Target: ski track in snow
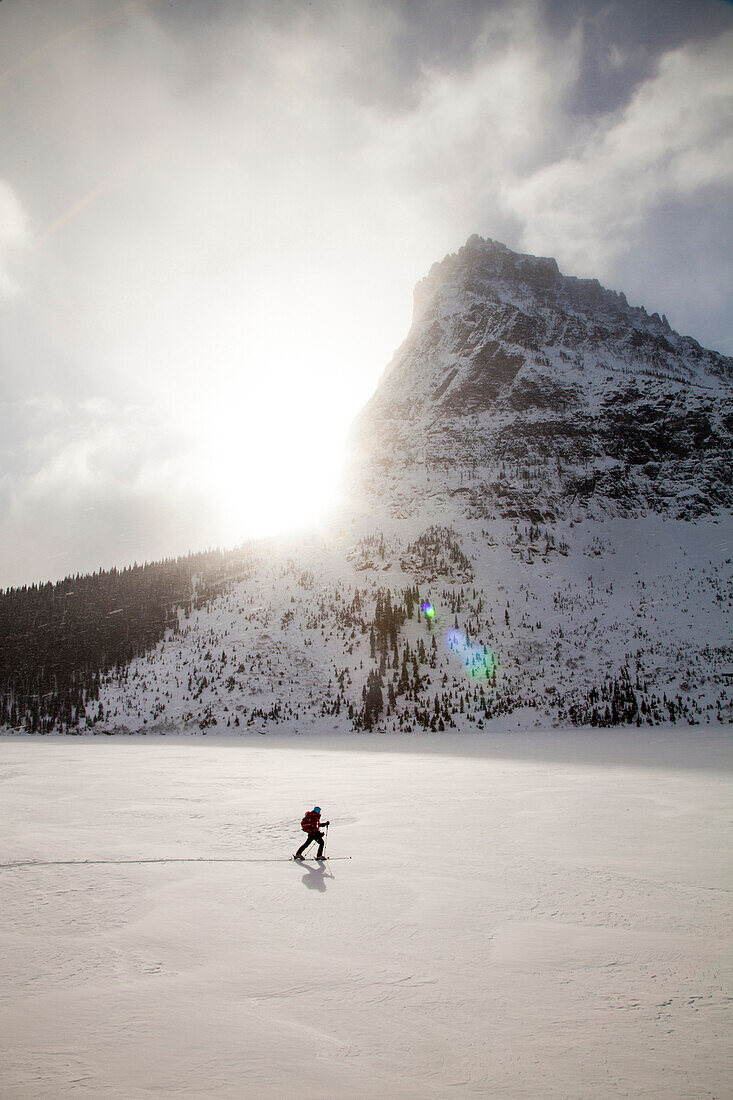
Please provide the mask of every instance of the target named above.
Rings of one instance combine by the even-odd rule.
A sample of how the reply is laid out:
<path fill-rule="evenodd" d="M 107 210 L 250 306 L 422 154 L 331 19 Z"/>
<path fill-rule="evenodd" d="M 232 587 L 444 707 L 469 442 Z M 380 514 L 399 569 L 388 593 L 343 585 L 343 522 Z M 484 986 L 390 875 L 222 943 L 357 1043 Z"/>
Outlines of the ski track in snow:
<path fill-rule="evenodd" d="M 730 796 L 733 755 L 729 728 L 660 728 L 650 745 L 646 730 L 516 732 L 475 736 L 214 740 L 2 739 L 0 870 L 3 1062 L 0 1077 L 2 1100 L 77 1096 L 140 1100 L 153 1094 L 177 1097 L 423 1098 L 449 1096 L 583 1100 L 588 1097 L 723 1098 L 731 1080 Z M 285 863 L 297 840 L 302 810 L 316 798 L 330 818 L 329 863 Z"/>
<path fill-rule="evenodd" d="M 291 857 L 253 858 L 241 857 L 205 857 L 169 857 L 134 859 L 102 859 L 98 860 L 90 859 L 66 860 L 35 860 L 0 863 L 0 868 L 5 870 L 26 867 L 77 866 L 83 866 L 115 864 L 134 864 L 139 865 L 148 864 L 183 863 L 248 863 L 289 861 Z M 305 857 L 304 862 L 316 862 L 310 857 Z M 336 857 L 335 858 L 346 859 L 352 857 Z M 324 857 L 329 860 L 334 857 Z"/>

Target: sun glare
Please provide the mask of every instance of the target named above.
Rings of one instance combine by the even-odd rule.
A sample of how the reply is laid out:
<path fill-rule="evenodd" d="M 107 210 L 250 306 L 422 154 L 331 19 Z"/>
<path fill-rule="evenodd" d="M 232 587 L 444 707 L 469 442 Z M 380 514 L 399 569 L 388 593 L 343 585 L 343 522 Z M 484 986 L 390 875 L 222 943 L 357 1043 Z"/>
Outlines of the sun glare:
<path fill-rule="evenodd" d="M 328 401 L 323 393 L 318 404 L 298 400 L 297 393 L 276 393 L 269 387 L 260 387 L 259 394 L 237 395 L 224 408 L 212 411 L 207 434 L 210 459 L 210 491 L 219 504 L 223 541 L 232 544 L 247 538 L 283 533 L 316 521 L 322 516 L 331 501 L 339 474 L 344 436 L 349 419 L 345 410 Z"/>
<path fill-rule="evenodd" d="M 368 335 L 355 346 L 351 315 L 346 307 L 349 289 L 338 285 L 335 267 L 320 274 L 313 266 L 311 287 L 297 279 L 298 292 L 283 296 L 282 288 L 263 282 L 238 310 L 236 327 L 216 345 L 216 355 L 210 359 L 208 396 L 197 404 L 197 395 L 189 396 L 188 419 L 199 427 L 203 467 L 196 474 L 197 482 L 221 519 L 218 524 L 222 544 L 232 545 L 246 538 L 282 533 L 318 522 L 333 500 L 342 470 L 344 442 L 351 423 L 374 389 L 374 364 L 384 360 L 387 354 L 373 347 Z"/>

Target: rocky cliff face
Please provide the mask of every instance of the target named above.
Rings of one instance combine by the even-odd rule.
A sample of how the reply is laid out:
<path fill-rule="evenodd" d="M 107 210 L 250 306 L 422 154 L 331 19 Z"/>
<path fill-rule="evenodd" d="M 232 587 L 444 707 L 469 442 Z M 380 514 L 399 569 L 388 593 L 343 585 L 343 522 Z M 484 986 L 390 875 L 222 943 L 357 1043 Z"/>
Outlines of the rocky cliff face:
<path fill-rule="evenodd" d="M 497 242 L 473 236 L 459 252 L 436 264 L 416 288 L 414 321 L 408 337 L 388 367 L 375 394 L 357 420 L 351 434 L 352 480 L 368 507 L 384 507 L 395 516 L 430 514 L 450 501 L 467 515 L 484 518 L 496 516 L 549 522 L 579 514 L 630 516 L 658 512 L 689 519 L 733 506 L 733 360 L 702 348 L 696 341 L 673 332 L 665 318 L 628 304 L 624 295 L 605 289 L 596 281 L 562 276 L 554 260 L 516 254 Z"/>

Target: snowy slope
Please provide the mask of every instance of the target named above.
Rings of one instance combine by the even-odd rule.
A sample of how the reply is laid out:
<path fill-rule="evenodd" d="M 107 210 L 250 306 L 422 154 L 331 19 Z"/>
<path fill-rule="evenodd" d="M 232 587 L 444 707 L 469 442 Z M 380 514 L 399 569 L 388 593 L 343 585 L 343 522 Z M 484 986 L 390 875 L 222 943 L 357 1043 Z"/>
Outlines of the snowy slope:
<path fill-rule="evenodd" d="M 644 730 L 469 736 L 192 741 L 19 740 L 2 742 L 3 815 L 0 819 L 0 903 L 7 918 L 0 929 L 2 1063 L 0 1092 L 5 1100 L 54 1100 L 85 1095 L 113 1100 L 300 1097 L 304 1100 L 466 1098 L 541 1100 L 716 1098 L 726 1096 L 730 1079 L 730 743 L 721 730 L 657 729 L 652 739 Z M 317 865 L 250 861 L 287 855 L 298 839 L 301 812 L 317 798 L 332 822 L 329 850 L 354 859 Z"/>
<path fill-rule="evenodd" d="M 267 548 L 251 576 L 208 607 L 192 612 L 158 649 L 109 679 L 100 696 L 102 719 L 91 728 L 107 732 L 263 732 L 363 729 L 369 676 L 378 676 L 383 704 L 373 723 L 376 730 L 491 728 L 498 723 L 551 725 L 731 721 L 729 622 L 733 577 L 726 525 L 711 518 L 690 523 L 653 516 L 531 528 L 511 521 L 464 522 L 461 534 L 441 529 L 436 542 L 417 550 L 402 521 L 393 521 L 371 535 Z M 390 604 L 405 611 L 405 591 L 417 593 L 412 613 L 382 646 L 375 622 L 378 596 L 390 593 Z M 429 600 L 436 616 L 429 620 L 418 608 Z"/>

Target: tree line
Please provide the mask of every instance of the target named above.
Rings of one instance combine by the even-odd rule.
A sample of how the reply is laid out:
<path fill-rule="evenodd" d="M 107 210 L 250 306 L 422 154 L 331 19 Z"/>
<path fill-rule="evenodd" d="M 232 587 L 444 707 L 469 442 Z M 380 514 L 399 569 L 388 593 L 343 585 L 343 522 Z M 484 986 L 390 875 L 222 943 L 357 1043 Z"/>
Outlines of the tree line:
<path fill-rule="evenodd" d="M 214 550 L 156 562 L 82 575 L 68 576 L 61 581 L 0 590 L 0 725 L 35 734 L 92 725 L 100 717 L 97 706 L 101 677 L 119 670 L 157 645 L 168 632 L 178 630 L 179 614 L 188 615 L 192 609 L 206 605 L 249 568 L 246 550 L 230 553 Z"/>

